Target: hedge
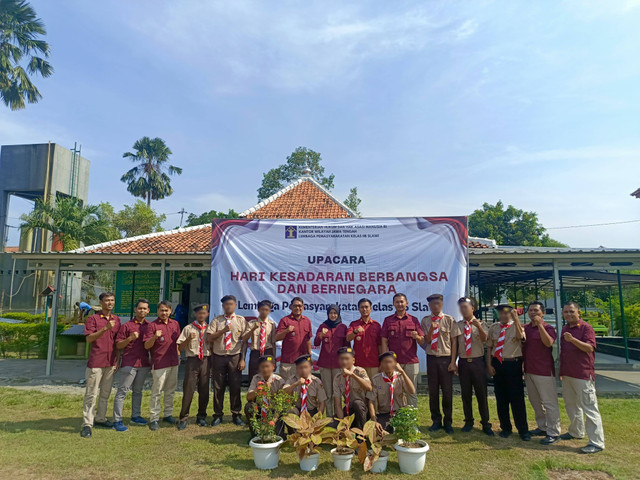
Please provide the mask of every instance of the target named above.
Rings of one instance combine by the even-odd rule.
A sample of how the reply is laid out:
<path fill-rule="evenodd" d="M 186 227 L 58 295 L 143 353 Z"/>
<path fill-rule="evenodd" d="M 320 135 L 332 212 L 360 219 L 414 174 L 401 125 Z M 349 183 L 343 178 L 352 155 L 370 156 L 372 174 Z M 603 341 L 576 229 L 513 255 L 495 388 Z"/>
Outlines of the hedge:
<path fill-rule="evenodd" d="M 38 358 L 46 358 L 49 338 L 49 324 L 42 323 L 36 324 L 12 324 L 0 323 L 0 352 L 5 359 L 9 353 L 17 354 L 19 358 L 28 357 L 32 354 L 36 354 Z M 58 335 L 66 328 L 62 325 L 57 325 Z"/>
<path fill-rule="evenodd" d="M 29 323 L 36 323 L 45 321 L 45 313 L 36 314 L 32 314 L 25 312 L 7 312 L 1 314 L 0 317 L 8 319 L 20 320 Z M 58 321 L 60 322 L 65 319 L 63 315 L 58 315 Z"/>

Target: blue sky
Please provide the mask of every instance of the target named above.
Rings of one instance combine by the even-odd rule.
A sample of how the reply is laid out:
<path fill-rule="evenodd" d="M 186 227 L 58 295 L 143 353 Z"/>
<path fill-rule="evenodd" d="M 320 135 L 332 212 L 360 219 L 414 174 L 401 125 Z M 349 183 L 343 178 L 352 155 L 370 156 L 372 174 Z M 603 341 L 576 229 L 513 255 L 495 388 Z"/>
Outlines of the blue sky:
<path fill-rule="evenodd" d="M 55 75 L 37 82 L 44 99 L 16 113 L 0 107 L 0 144 L 56 142 L 70 148 L 77 140 L 91 163 L 90 202 L 110 201 L 116 208 L 134 201 L 119 178 L 131 165 L 122 155 L 142 135 L 163 137 L 174 152 L 173 163 L 185 170 L 173 183 L 175 194 L 153 206 L 163 212 L 245 209 L 253 206 L 263 173 L 281 162 L 299 145 L 321 152 L 328 172 L 336 173 L 336 196 L 345 198 L 351 186 L 358 186 L 364 216 L 465 215 L 487 202 L 499 201 L 537 212 L 547 228 L 640 219 L 640 201 L 628 195 L 640 185 L 640 1 L 439 2 L 325 1 L 104 1 L 100 2 L 31 0 L 47 27 Z M 549 230 L 552 236 L 573 246 L 640 247 L 640 222 L 614 226 Z M 15 200 L 11 213 L 15 218 L 27 204 Z M 166 227 L 177 227 L 179 215 L 169 215 Z"/>

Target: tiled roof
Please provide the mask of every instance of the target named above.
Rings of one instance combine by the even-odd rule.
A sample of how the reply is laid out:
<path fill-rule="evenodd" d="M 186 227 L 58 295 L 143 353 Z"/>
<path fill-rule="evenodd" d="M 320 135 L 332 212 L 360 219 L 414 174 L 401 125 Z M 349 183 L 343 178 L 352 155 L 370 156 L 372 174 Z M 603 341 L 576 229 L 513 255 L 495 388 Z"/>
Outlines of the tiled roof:
<path fill-rule="evenodd" d="M 299 179 L 253 207 L 241 213 L 240 217 L 252 219 L 270 219 L 293 218 L 307 219 L 328 218 L 345 218 L 358 216 L 310 176 L 306 175 Z"/>

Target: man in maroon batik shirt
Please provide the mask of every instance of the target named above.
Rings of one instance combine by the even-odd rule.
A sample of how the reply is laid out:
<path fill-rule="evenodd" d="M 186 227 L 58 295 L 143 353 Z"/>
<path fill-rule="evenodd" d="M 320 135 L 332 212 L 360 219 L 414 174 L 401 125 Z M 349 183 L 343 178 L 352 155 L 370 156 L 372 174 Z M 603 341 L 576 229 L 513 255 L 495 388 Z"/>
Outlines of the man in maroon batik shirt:
<path fill-rule="evenodd" d="M 286 316 L 281 319 L 276 330 L 276 341 L 282 341 L 281 358 L 279 372 L 281 377 L 286 380 L 295 374 L 295 360 L 305 354 L 311 354 L 311 349 L 312 327 L 309 319 L 302 314 L 304 309 L 304 301 L 299 297 L 293 297 L 290 307 L 291 309 L 291 314 Z"/>
<path fill-rule="evenodd" d="M 169 318 L 172 310 L 172 304 L 164 299 L 157 306 L 158 318 L 147 326 L 144 336 L 144 346 L 151 354 L 153 384 L 150 402 L 150 412 L 149 429 L 158 431 L 161 408 L 161 397 L 164 392 L 164 416 L 162 420 L 170 424 L 177 423 L 172 415 L 173 409 L 173 401 L 178 379 L 179 351 L 177 343 L 180 333 L 180 327 L 177 321 Z"/>
<path fill-rule="evenodd" d="M 395 314 L 385 318 L 382 327 L 381 336 L 382 352 L 391 351 L 396 353 L 398 362 L 409 377 L 416 388 L 419 372 L 419 361 L 417 355 L 417 345 L 424 343 L 424 333 L 419 321 L 417 318 L 407 313 L 408 300 L 405 294 L 401 293 L 396 293 L 393 298 L 393 303 L 396 310 Z M 406 393 L 407 404 L 412 406 L 417 407 L 417 393 L 410 394 Z"/>
<path fill-rule="evenodd" d="M 87 319 L 85 326 L 85 334 L 86 340 L 91 346 L 87 367 L 85 372 L 86 388 L 83 405 L 83 426 L 81 432 L 82 438 L 88 438 L 92 436 L 92 426 L 112 428 L 113 424 L 106 419 L 107 406 L 113 383 L 117 359 L 117 352 L 115 346 L 115 339 L 121 324 L 119 317 L 112 314 L 115 303 L 115 295 L 110 292 L 104 292 L 98 297 L 102 308 L 100 313 L 96 313 Z M 99 394 L 97 413 L 95 406 Z"/>
<path fill-rule="evenodd" d="M 381 353 L 381 325 L 370 317 L 372 309 L 372 303 L 368 298 L 363 298 L 358 301 L 358 307 L 361 318 L 351 323 L 347 332 L 347 342 L 353 341 L 353 347 L 355 354 L 355 365 L 365 369 L 370 379 L 379 373 L 379 365 L 378 358 Z"/>

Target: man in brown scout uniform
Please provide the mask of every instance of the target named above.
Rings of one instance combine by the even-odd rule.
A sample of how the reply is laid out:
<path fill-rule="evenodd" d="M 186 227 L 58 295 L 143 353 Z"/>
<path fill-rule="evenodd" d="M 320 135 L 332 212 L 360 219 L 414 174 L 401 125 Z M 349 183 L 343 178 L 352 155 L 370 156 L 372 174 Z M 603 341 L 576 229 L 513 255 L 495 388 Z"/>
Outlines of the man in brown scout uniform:
<path fill-rule="evenodd" d="M 333 382 L 334 410 L 336 417 L 340 419 L 353 414 L 355 415 L 353 426 L 358 428 L 362 428 L 367 419 L 367 414 L 366 393 L 372 391 L 372 387 L 371 382 L 364 368 L 355 366 L 355 355 L 352 347 L 343 347 L 338 351 L 339 359 L 339 363 L 342 371 L 335 376 Z M 344 397 L 344 410 L 341 404 Z"/>
<path fill-rule="evenodd" d="M 259 372 L 252 377 L 246 397 L 247 402 L 244 409 L 252 438 L 255 434 L 252 429 L 250 419 L 255 415 L 260 415 L 263 413 L 256 411 L 257 405 L 257 397 L 263 394 L 262 389 L 267 385 L 271 396 L 275 394 L 284 387 L 285 381 L 279 375 L 275 374 L 276 361 L 274 355 L 265 355 L 258 359 L 258 365 Z M 281 424 L 276 427 L 276 433 L 279 434 L 282 428 Z"/>
<path fill-rule="evenodd" d="M 476 398 L 483 432 L 490 436 L 494 436 L 489 419 L 489 411 L 487 397 L 487 384 L 484 345 L 488 338 L 488 327 L 486 322 L 478 320 L 474 315 L 475 304 L 472 298 L 463 297 L 458 300 L 459 309 L 463 319 L 457 322 L 458 336 L 457 336 L 459 360 L 458 369 L 465 422 L 461 432 L 470 432 L 473 428 L 474 423 L 472 402 L 474 391 Z"/>
<path fill-rule="evenodd" d="M 230 397 L 230 406 L 234 424 L 240 426 L 245 425 L 242 419 L 241 386 L 241 380 L 242 372 L 245 366 L 245 361 L 242 355 L 242 337 L 246 332 L 247 325 L 244 317 L 235 314 L 237 302 L 233 295 L 226 295 L 220 300 L 225 314 L 216 316 L 211 322 L 207 330 L 207 339 L 211 343 L 212 355 L 211 363 L 214 397 L 214 417 L 211 425 L 216 426 L 222 423 L 225 391 L 228 384 Z"/>
<path fill-rule="evenodd" d="M 287 394 L 298 394 L 296 406 L 288 413 L 299 415 L 306 410 L 312 416 L 319 412 L 325 413 L 327 397 L 320 379 L 312 374 L 312 357 L 307 354 L 299 357 L 295 360 L 296 372 L 293 376 L 286 380 L 286 385 L 282 388 Z"/>
<path fill-rule="evenodd" d="M 269 317 L 273 306 L 272 302 L 268 300 L 263 300 L 258 303 L 258 310 L 259 314 L 258 318 L 247 322 L 248 328 L 242 338 L 243 342 L 243 349 L 242 358 L 245 358 L 248 342 L 250 342 L 250 352 L 248 373 L 251 380 L 258 372 L 259 359 L 264 356 L 273 356 L 275 359 L 276 331 L 277 324 Z"/>
<path fill-rule="evenodd" d="M 522 342 L 525 338 L 524 330 L 514 309 L 509 304 L 498 305 L 499 322 L 492 324 L 489 329 L 487 347 L 487 356 L 486 361 L 489 374 L 494 377 L 494 388 L 501 431 L 499 435 L 504 438 L 510 437 L 512 431 L 509 410 L 511 406 L 515 425 L 522 440 L 528 442 L 531 438 L 527 422 L 523 380 L 523 369 Z"/>
<path fill-rule="evenodd" d="M 365 394 L 368 400 L 369 415 L 371 419 L 376 422 L 376 427 L 380 432 L 385 429 L 389 429 L 389 422 L 392 416 L 402 407 L 406 404 L 405 393 L 415 393 L 415 387 L 406 373 L 397 362 L 397 356 L 394 352 L 388 351 L 383 353 L 379 356 L 381 373 L 376 374 L 371 381 L 372 385 L 372 391 Z"/>
<path fill-rule="evenodd" d="M 210 354 L 209 345 L 206 338 L 206 331 L 208 326 L 209 304 L 202 304 L 194 307 L 195 321 L 185 326 L 177 341 L 178 347 L 181 352 L 186 351 L 186 361 L 183 391 L 182 406 L 179 419 L 178 429 L 182 431 L 186 428 L 194 392 L 198 390 L 198 410 L 196 422 L 201 427 L 206 426 L 207 409 L 209 400 Z"/>
<path fill-rule="evenodd" d="M 425 335 L 422 345 L 427 355 L 427 368 L 430 412 L 433 423 L 429 430 L 434 432 L 444 427 L 445 433 L 452 434 L 453 375 L 456 370 L 457 344 L 455 338 L 458 334 L 456 323 L 453 317 L 442 313 L 443 301 L 443 296 L 439 294 L 434 294 L 427 297 L 431 314 L 424 317 L 421 325 Z M 440 410 L 439 399 L 440 389 L 442 392 L 442 409 L 444 418 Z"/>

